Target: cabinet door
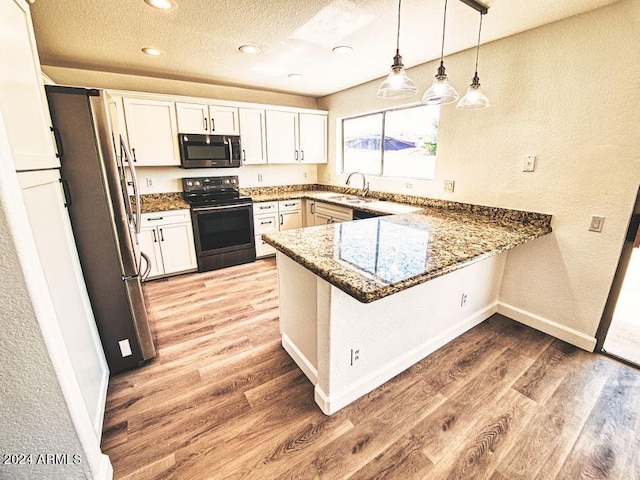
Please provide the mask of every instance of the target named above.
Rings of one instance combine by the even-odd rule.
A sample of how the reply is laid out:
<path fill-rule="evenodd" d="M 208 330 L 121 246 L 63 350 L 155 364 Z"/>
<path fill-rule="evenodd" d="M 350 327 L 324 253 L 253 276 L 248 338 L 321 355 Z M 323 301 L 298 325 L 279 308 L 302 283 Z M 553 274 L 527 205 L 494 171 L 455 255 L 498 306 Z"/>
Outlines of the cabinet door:
<path fill-rule="evenodd" d="M 209 127 L 212 133 L 220 135 L 239 135 L 238 108 L 234 107 L 216 106 L 209 106 L 209 120 L 210 124 Z"/>
<path fill-rule="evenodd" d="M 205 134 L 209 133 L 209 120 L 208 105 L 185 103 L 176 103 L 177 119 L 177 124 L 179 133 Z"/>
<path fill-rule="evenodd" d="M 265 146 L 266 142 L 265 129 L 265 111 L 260 109 L 252 109 L 240 108 L 239 113 L 240 131 L 242 151 L 242 159 L 244 164 L 262 164 L 267 163 L 266 150 Z"/>
<path fill-rule="evenodd" d="M 100 340 L 83 276 L 71 226 L 61 189 L 59 172 L 51 170 L 45 171 L 20 173 L 18 176 L 31 229 L 64 342 L 76 378 L 98 439 L 101 435 L 109 372 Z"/>
<path fill-rule="evenodd" d="M 333 223 L 331 216 L 326 214 L 322 213 L 316 211 L 315 215 L 314 216 L 314 225 L 324 225 L 328 224 Z"/>
<path fill-rule="evenodd" d="M 281 164 L 288 163 L 297 163 L 298 159 L 297 142 L 297 124 L 298 114 L 284 111 L 266 110 L 266 117 L 267 145 L 267 157 L 269 163 L 277 163 Z"/>
<path fill-rule="evenodd" d="M 315 202 L 309 199 L 305 199 L 304 204 L 304 208 L 303 221 L 305 227 L 315 225 Z"/>
<path fill-rule="evenodd" d="M 0 91 L 0 108 L 14 161 L 15 170 L 30 170 L 56 168 L 60 166 L 54 150 L 48 106 L 45 97 L 35 39 L 33 33 L 29 8 L 26 3 L 10 0 L 0 2 Z"/>
<path fill-rule="evenodd" d="M 123 99 L 125 114 L 126 126 L 129 142 L 136 164 L 143 166 L 179 166 L 180 164 L 175 107 L 174 102 L 154 100 L 125 98 Z"/>
<path fill-rule="evenodd" d="M 303 224 L 302 219 L 302 210 L 286 212 L 280 214 L 280 231 L 292 229 L 302 228 Z"/>
<path fill-rule="evenodd" d="M 197 269 L 197 263 L 194 242 L 192 224 L 177 224 L 157 227 L 159 238 L 161 245 L 164 273 L 167 274 Z"/>
<path fill-rule="evenodd" d="M 144 253 L 149 257 L 151 265 L 150 271 L 147 277 L 149 279 L 163 275 L 164 271 L 162 260 L 162 255 L 159 240 L 159 234 L 156 227 L 149 227 L 145 228 L 142 228 L 138 236 L 138 242 L 140 251 Z"/>
<path fill-rule="evenodd" d="M 301 163 L 327 163 L 327 152 L 326 148 L 327 142 L 327 117 L 324 115 L 299 113 L 299 156 Z"/>

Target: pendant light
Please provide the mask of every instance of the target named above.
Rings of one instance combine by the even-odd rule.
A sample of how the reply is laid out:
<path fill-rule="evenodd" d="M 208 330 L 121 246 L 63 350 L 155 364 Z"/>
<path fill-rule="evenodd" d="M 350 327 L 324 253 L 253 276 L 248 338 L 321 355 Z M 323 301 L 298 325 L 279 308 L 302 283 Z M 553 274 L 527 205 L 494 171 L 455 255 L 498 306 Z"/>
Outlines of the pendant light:
<path fill-rule="evenodd" d="M 447 0 L 445 0 L 443 27 L 442 42 L 440 62 L 440 66 L 437 71 L 437 74 L 431 86 L 424 94 L 422 100 L 423 103 L 429 105 L 443 105 L 455 102 L 459 97 L 457 91 L 449 84 L 443 62 L 444 47 L 446 20 Z"/>
<path fill-rule="evenodd" d="M 400 24 L 401 0 L 399 0 L 398 9 L 397 47 L 396 52 L 390 72 L 388 76 L 378 89 L 377 94 L 379 98 L 395 99 L 404 98 L 413 95 L 417 92 L 417 88 L 414 83 L 407 75 L 402 62 L 402 58 L 399 52 L 400 30 Z"/>
<path fill-rule="evenodd" d="M 480 11 L 480 21 L 476 54 L 475 73 L 471 84 L 468 88 L 467 92 L 459 101 L 456 108 L 461 109 L 484 109 L 489 107 L 490 103 L 488 97 L 481 91 L 478 74 L 478 62 L 481 30 L 482 26 L 482 19 L 483 13 Z"/>

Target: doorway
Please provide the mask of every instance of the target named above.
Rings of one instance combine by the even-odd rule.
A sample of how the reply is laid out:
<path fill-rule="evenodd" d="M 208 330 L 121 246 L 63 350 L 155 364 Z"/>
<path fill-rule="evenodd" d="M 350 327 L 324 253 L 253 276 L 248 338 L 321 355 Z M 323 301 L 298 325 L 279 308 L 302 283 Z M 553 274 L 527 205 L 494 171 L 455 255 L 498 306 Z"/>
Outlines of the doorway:
<path fill-rule="evenodd" d="M 620 259 L 607 302 L 601 323 L 597 333 L 597 350 L 636 366 L 640 367 L 640 190 L 639 190 Z"/>

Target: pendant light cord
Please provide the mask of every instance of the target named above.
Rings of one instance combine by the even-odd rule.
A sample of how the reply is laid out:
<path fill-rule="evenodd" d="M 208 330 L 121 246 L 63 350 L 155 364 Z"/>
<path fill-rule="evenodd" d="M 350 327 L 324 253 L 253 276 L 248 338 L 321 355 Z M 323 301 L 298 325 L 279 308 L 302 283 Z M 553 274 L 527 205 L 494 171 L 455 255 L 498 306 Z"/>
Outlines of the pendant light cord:
<path fill-rule="evenodd" d="M 478 37 L 477 48 L 476 54 L 475 73 L 476 78 L 477 76 L 478 66 L 479 50 L 481 34 L 482 24 L 482 19 L 483 15 L 484 14 L 480 13 L 480 21 Z"/>
<path fill-rule="evenodd" d="M 399 53 L 400 32 L 401 12 L 401 4 L 402 0 L 399 0 L 398 12 L 398 16 L 397 39 L 397 48 L 396 53 Z"/>
<path fill-rule="evenodd" d="M 441 66 L 443 66 L 444 45 L 445 38 L 446 20 L 447 4 L 447 0 L 445 0 L 444 14 L 443 21 L 442 43 L 441 46 Z"/>

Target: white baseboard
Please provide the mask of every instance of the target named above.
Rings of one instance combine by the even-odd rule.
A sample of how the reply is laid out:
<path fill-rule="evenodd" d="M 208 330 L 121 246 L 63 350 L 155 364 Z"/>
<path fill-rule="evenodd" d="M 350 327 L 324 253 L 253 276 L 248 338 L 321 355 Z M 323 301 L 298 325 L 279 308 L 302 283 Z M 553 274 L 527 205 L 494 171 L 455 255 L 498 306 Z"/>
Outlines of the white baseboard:
<path fill-rule="evenodd" d="M 483 309 L 475 312 L 435 338 L 411 350 L 388 365 L 366 377 L 348 389 L 328 395 L 316 384 L 315 391 L 315 400 L 325 414 L 330 415 L 368 393 L 421 360 L 438 349 L 488 318 L 497 311 L 497 301 Z"/>
<path fill-rule="evenodd" d="M 518 322 L 564 341 L 589 352 L 593 352 L 596 344 L 596 339 L 576 330 L 535 314 L 529 312 L 503 302 L 499 302 L 497 312 Z"/>
<path fill-rule="evenodd" d="M 282 334 L 282 345 L 285 350 L 291 357 L 307 377 L 314 385 L 317 384 L 318 378 L 318 371 L 306 357 L 297 347 L 286 334 Z"/>

